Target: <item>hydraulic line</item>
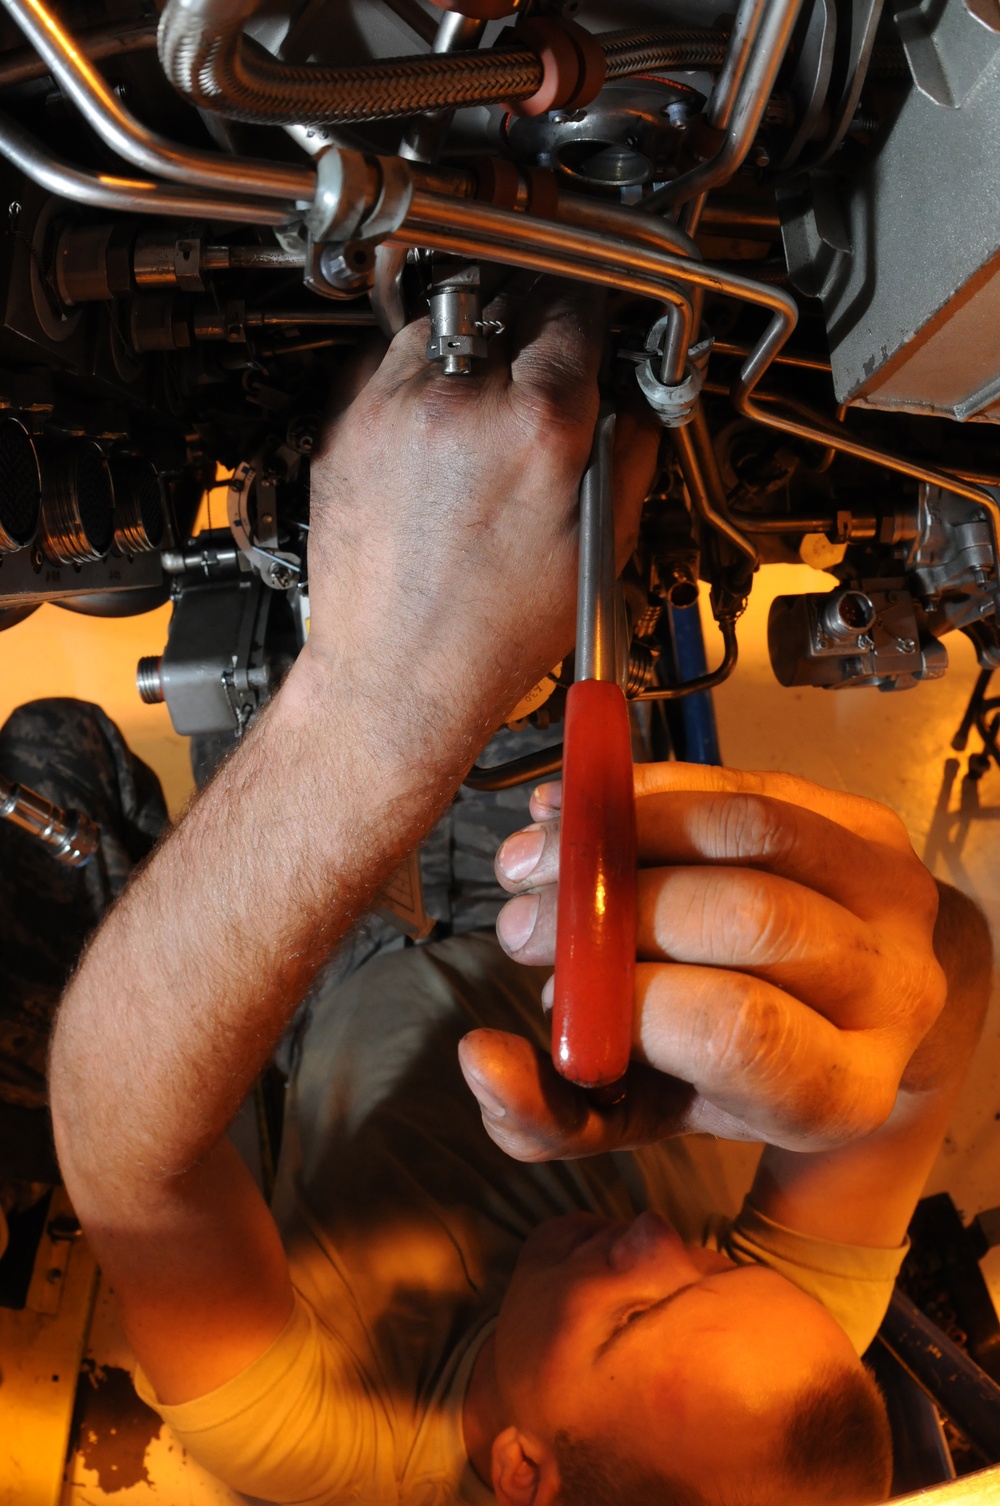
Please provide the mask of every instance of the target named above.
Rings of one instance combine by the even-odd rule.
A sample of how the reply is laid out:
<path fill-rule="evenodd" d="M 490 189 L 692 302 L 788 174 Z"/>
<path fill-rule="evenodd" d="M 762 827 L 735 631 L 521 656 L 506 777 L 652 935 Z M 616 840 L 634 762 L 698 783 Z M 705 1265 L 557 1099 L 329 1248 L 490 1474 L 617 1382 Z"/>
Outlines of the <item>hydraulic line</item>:
<path fill-rule="evenodd" d="M 315 189 L 315 174 L 310 167 L 286 166 L 263 160 L 233 158 L 176 145 L 145 128 L 110 89 L 88 59 L 83 48 L 40 0 L 1 0 L 5 8 L 41 56 L 50 72 L 98 135 L 113 151 L 142 170 L 198 188 L 262 199 L 273 198 L 286 201 L 290 209 L 296 202 L 311 203 Z"/>
<path fill-rule="evenodd" d="M 782 289 L 750 280 L 719 267 L 708 267 L 692 259 L 603 232 L 542 220 L 466 200 L 453 202 L 423 190 L 416 191 L 404 227 L 394 238 L 407 243 L 594 283 L 678 306 L 680 284 L 754 304 L 772 313 L 769 324 L 744 361 L 731 393 L 735 409 L 755 422 L 840 451 L 971 499 L 984 508 L 990 525 L 994 550 L 1000 559 L 1000 504 L 988 491 L 961 478 L 862 443 L 816 418 L 810 423 L 797 420 L 754 401 L 754 389 L 795 328 L 799 314 L 793 297 Z"/>
<path fill-rule="evenodd" d="M 387 59 L 338 68 L 313 64 L 293 65 L 277 59 L 243 34 L 243 25 L 257 7 L 257 1 L 203 0 L 195 6 L 169 0 L 160 22 L 159 51 L 164 71 L 177 88 L 198 107 L 218 111 L 232 119 L 261 124 L 362 122 L 479 105 L 505 103 L 529 98 L 541 88 L 545 67 L 535 51 L 519 45 L 470 53 L 457 52 Z M 593 37 L 604 53 L 608 80 L 669 68 L 721 67 L 726 53 L 725 34 L 707 29 L 645 29 L 618 30 Z"/>
<path fill-rule="evenodd" d="M 157 44 L 157 21 L 144 20 L 137 23 L 98 27 L 80 32 L 76 40 L 80 51 L 92 62 L 155 49 Z M 5 52 L 0 59 L 0 89 L 45 77 L 49 71 L 46 63 L 32 46 Z"/>
<path fill-rule="evenodd" d="M 265 226 L 278 226 L 288 222 L 289 213 L 274 201 L 219 197 L 193 189 L 187 192 L 147 180 L 137 180 L 86 171 L 67 164 L 53 154 L 6 114 L 0 113 L 0 154 L 13 164 L 27 177 L 53 194 L 77 203 L 118 212 L 153 214 L 183 219 L 205 219 Z"/>

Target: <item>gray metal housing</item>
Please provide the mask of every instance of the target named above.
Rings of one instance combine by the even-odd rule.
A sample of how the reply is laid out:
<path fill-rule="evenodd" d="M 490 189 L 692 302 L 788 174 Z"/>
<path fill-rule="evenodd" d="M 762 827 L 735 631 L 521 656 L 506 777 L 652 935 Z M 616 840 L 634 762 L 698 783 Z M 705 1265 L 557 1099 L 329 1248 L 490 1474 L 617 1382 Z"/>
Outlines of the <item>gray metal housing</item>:
<path fill-rule="evenodd" d="M 915 82 L 894 120 L 883 122 L 884 140 L 868 167 L 849 182 L 818 172 L 782 191 L 783 236 L 794 282 L 803 292 L 822 298 L 828 329 L 837 400 L 873 408 L 932 414 L 960 420 L 1000 421 L 1000 84 L 1000 10 L 983 0 L 969 0 L 985 19 L 980 19 L 960 0 L 923 0 L 922 4 L 897 10 L 896 21 Z"/>

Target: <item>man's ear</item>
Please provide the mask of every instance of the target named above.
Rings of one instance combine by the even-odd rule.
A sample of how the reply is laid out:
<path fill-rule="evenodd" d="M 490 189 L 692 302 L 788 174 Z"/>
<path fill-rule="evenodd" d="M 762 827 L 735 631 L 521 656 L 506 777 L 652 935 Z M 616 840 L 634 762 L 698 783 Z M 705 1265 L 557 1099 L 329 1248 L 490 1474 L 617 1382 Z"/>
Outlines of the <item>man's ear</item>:
<path fill-rule="evenodd" d="M 540 1440 L 511 1425 L 494 1439 L 491 1456 L 493 1490 L 500 1506 L 553 1506 L 560 1498 L 561 1482 L 557 1464 L 551 1449 Z"/>

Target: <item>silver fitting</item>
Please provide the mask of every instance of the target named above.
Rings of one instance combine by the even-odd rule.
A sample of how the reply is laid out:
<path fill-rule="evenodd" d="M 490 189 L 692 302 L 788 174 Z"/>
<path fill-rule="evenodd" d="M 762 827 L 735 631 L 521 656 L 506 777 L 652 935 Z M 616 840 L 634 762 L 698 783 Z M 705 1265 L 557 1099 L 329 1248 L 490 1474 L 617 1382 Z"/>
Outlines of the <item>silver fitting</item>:
<path fill-rule="evenodd" d="M 670 316 L 665 316 L 652 326 L 646 344 L 648 358 L 636 366 L 636 375 L 639 387 L 660 423 L 667 428 L 681 427 L 689 422 L 693 414 L 706 378 L 708 362 L 713 343 L 710 335 L 689 348 L 685 376 L 681 382 L 674 384 L 663 383 L 658 373 L 662 366 L 663 343 L 666 339 L 671 321 Z"/>
<path fill-rule="evenodd" d="M 316 190 L 314 199 L 303 220 L 312 241 L 342 243 L 356 238 L 377 241 L 399 229 L 408 214 L 413 192 L 412 175 L 407 164 L 398 158 L 382 157 L 331 146 L 316 159 Z"/>
<path fill-rule="evenodd" d="M 0 777 L 0 819 L 7 819 L 48 846 L 54 858 L 67 866 L 83 867 L 98 849 L 100 838 L 99 829 L 87 816 L 72 810 L 62 810 L 34 791 Z"/>
<path fill-rule="evenodd" d="M 487 353 L 487 342 L 483 332 L 480 303 L 480 273 L 478 265 L 452 266 L 445 268 L 435 268 L 433 286 L 429 297 L 431 332 L 426 348 L 426 358 L 431 361 L 441 361 L 445 376 L 467 376 L 473 373 L 473 359 L 483 359 Z"/>

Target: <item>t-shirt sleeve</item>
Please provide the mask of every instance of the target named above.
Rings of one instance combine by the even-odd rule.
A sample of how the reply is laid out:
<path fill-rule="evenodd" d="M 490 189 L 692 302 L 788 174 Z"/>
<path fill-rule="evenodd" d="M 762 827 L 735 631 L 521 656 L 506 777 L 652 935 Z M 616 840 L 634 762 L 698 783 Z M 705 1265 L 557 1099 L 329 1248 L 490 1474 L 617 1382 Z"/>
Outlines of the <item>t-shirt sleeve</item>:
<path fill-rule="evenodd" d="M 240 1373 L 210 1393 L 178 1405 L 161 1405 L 147 1377 L 137 1369 L 135 1383 L 139 1396 L 163 1418 L 180 1442 L 204 1468 L 235 1490 L 283 1506 L 328 1506 L 342 1500 L 382 1501 L 392 1486 L 378 1477 L 379 1466 L 392 1458 L 391 1442 L 384 1436 L 390 1424 L 376 1404 L 361 1367 L 296 1291 L 292 1317 L 268 1349 Z"/>
<path fill-rule="evenodd" d="M 740 1265 L 755 1262 L 766 1264 L 820 1302 L 844 1329 L 859 1356 L 869 1347 L 887 1310 L 898 1271 L 909 1248 L 909 1240 L 894 1248 L 872 1247 L 832 1242 L 814 1238 L 777 1224 L 758 1211 L 747 1199 L 734 1221 L 712 1220 L 707 1240 Z"/>

